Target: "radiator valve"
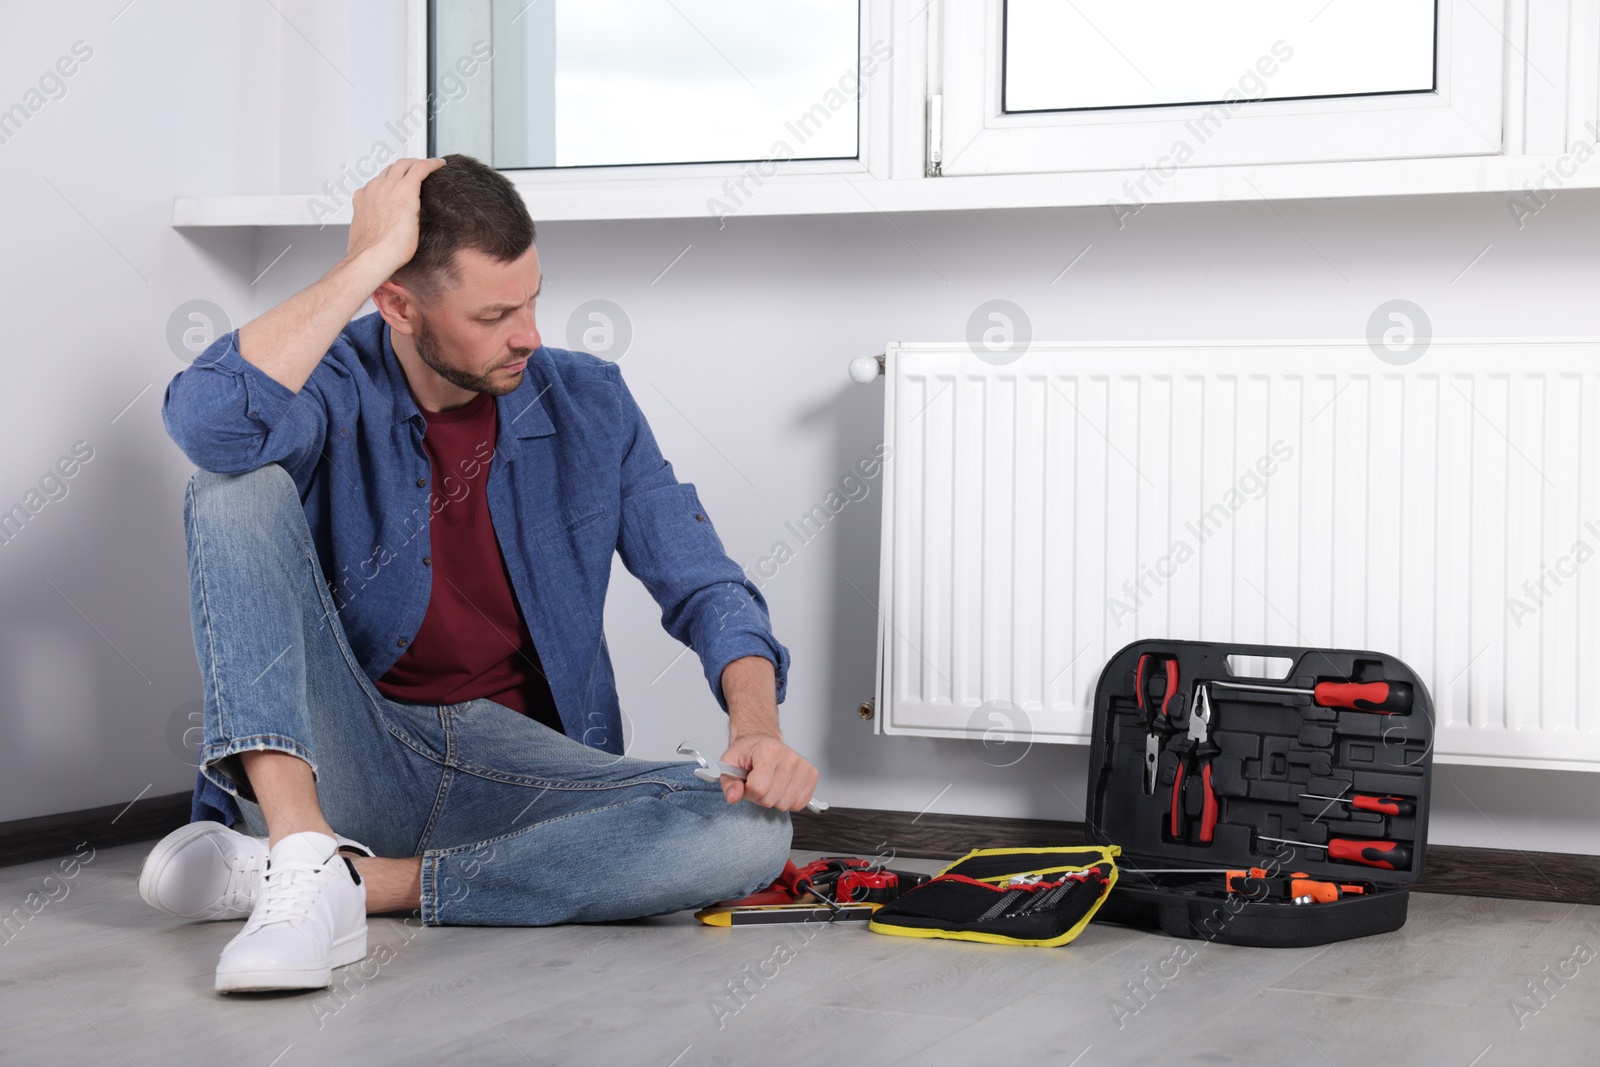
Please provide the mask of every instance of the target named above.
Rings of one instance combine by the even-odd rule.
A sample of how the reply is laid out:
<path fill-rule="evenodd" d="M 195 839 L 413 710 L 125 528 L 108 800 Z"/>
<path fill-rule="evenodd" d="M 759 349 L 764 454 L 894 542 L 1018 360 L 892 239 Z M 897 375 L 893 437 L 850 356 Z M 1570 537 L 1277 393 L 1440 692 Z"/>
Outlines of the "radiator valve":
<path fill-rule="evenodd" d="M 848 366 L 849 375 L 856 382 L 862 384 L 868 384 L 885 371 L 885 355 L 859 357 L 851 361 Z"/>

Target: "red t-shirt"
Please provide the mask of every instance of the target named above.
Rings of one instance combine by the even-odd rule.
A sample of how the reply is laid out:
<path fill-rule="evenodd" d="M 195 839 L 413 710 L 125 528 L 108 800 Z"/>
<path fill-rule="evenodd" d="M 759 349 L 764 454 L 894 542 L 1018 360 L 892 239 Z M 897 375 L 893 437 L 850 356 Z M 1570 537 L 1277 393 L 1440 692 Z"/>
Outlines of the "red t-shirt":
<path fill-rule="evenodd" d="M 450 705 L 484 697 L 535 719 L 556 730 L 563 730 L 530 633 L 517 603 L 490 516 L 486 488 L 497 432 L 497 411 L 492 394 L 482 393 L 463 407 L 444 412 L 421 411 L 427 423 L 423 443 L 432 468 L 431 555 L 423 559 L 432 571 L 431 595 L 421 627 L 396 663 L 374 684 L 385 697 L 404 703 Z"/>

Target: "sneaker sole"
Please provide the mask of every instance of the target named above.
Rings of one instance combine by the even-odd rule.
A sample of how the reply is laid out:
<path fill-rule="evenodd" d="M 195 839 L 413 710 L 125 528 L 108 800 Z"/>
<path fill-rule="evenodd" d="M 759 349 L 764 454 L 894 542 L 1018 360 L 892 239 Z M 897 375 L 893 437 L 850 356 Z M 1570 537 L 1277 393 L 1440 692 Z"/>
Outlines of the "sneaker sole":
<path fill-rule="evenodd" d="M 367 957 L 367 928 L 364 923 L 362 928 L 333 944 L 328 964 L 258 970 L 225 972 L 219 969 L 216 974 L 215 989 L 219 992 L 256 992 L 326 988 L 332 984 L 332 969 L 360 962 Z"/>
<path fill-rule="evenodd" d="M 167 914 L 184 919 L 194 918 L 165 907 L 156 898 L 156 887 L 172 858 L 195 839 L 227 828 L 221 823 L 202 821 L 187 824 L 163 837 L 147 856 L 142 865 L 138 880 L 138 891 L 141 898 L 149 905 Z M 240 913 L 232 918 L 246 918 L 247 913 Z"/>

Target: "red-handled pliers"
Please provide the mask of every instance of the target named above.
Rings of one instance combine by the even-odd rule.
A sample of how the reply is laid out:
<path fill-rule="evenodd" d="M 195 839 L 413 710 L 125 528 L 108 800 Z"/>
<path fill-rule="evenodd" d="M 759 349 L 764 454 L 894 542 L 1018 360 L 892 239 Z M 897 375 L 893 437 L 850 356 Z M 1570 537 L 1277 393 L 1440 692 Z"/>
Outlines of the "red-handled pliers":
<path fill-rule="evenodd" d="M 1198 765 L 1203 792 L 1201 823 L 1198 838 L 1203 844 L 1212 842 L 1218 815 L 1218 802 L 1212 786 L 1212 757 L 1221 750 L 1209 739 L 1212 714 L 1208 686 L 1196 685 L 1189 717 L 1187 735 L 1179 761 L 1172 794 L 1170 817 L 1170 835 L 1175 838 L 1182 838 L 1183 791 L 1186 767 L 1192 757 Z"/>
<path fill-rule="evenodd" d="M 1160 751 L 1167 735 L 1173 731 L 1172 718 L 1169 708 L 1178 688 L 1178 663 L 1175 657 L 1158 653 L 1140 655 L 1136 672 L 1136 699 L 1139 710 L 1145 714 L 1148 731 L 1145 754 L 1144 779 L 1144 791 L 1146 795 L 1155 795 Z M 1163 665 L 1165 673 L 1165 689 L 1158 709 L 1153 699 L 1147 692 L 1147 685 Z"/>

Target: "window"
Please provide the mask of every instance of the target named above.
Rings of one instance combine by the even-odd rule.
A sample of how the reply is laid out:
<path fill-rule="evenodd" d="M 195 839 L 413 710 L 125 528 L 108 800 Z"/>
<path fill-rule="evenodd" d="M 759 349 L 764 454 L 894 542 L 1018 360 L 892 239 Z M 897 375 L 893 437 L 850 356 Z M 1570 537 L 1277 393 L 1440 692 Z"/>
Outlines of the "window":
<path fill-rule="evenodd" d="M 1264 100 L 1433 91 L 1435 70 L 1435 0 L 1104 0 L 1009 0 L 1005 7 L 1003 110 L 1008 113 L 1224 102 L 1231 90 Z"/>
<path fill-rule="evenodd" d="M 855 159 L 859 156 L 860 0 L 584 0 L 453 0 L 432 5 L 432 87 L 444 100 L 434 116 L 434 155 L 463 151 L 504 170 L 726 163 L 773 160 Z M 485 40 L 492 53 L 488 75 L 461 93 L 456 60 Z"/>
<path fill-rule="evenodd" d="M 626 218 L 881 212 L 1109 204 L 1123 214 L 1145 203 L 1495 191 L 1526 198 L 1531 212 L 1555 189 L 1600 187 L 1600 172 L 1587 165 L 1600 139 L 1600 10 L 1593 4 L 1530 4 L 1523 0 L 827 0 L 405 0 L 404 114 L 428 116 L 427 135 L 405 145 L 409 155 L 466 151 L 507 171 L 538 218 Z M 301 199 L 184 197 L 174 208 L 181 225 L 225 225 L 242 218 L 289 226 L 318 220 Z"/>
<path fill-rule="evenodd" d="M 973 0 L 945 5 L 939 39 L 943 57 L 939 168 L 943 175 L 1100 171 L 1162 171 L 1170 175 L 1179 168 L 1497 154 L 1502 150 L 1505 40 L 1500 6 L 1468 0 L 1074 0 Z"/>

